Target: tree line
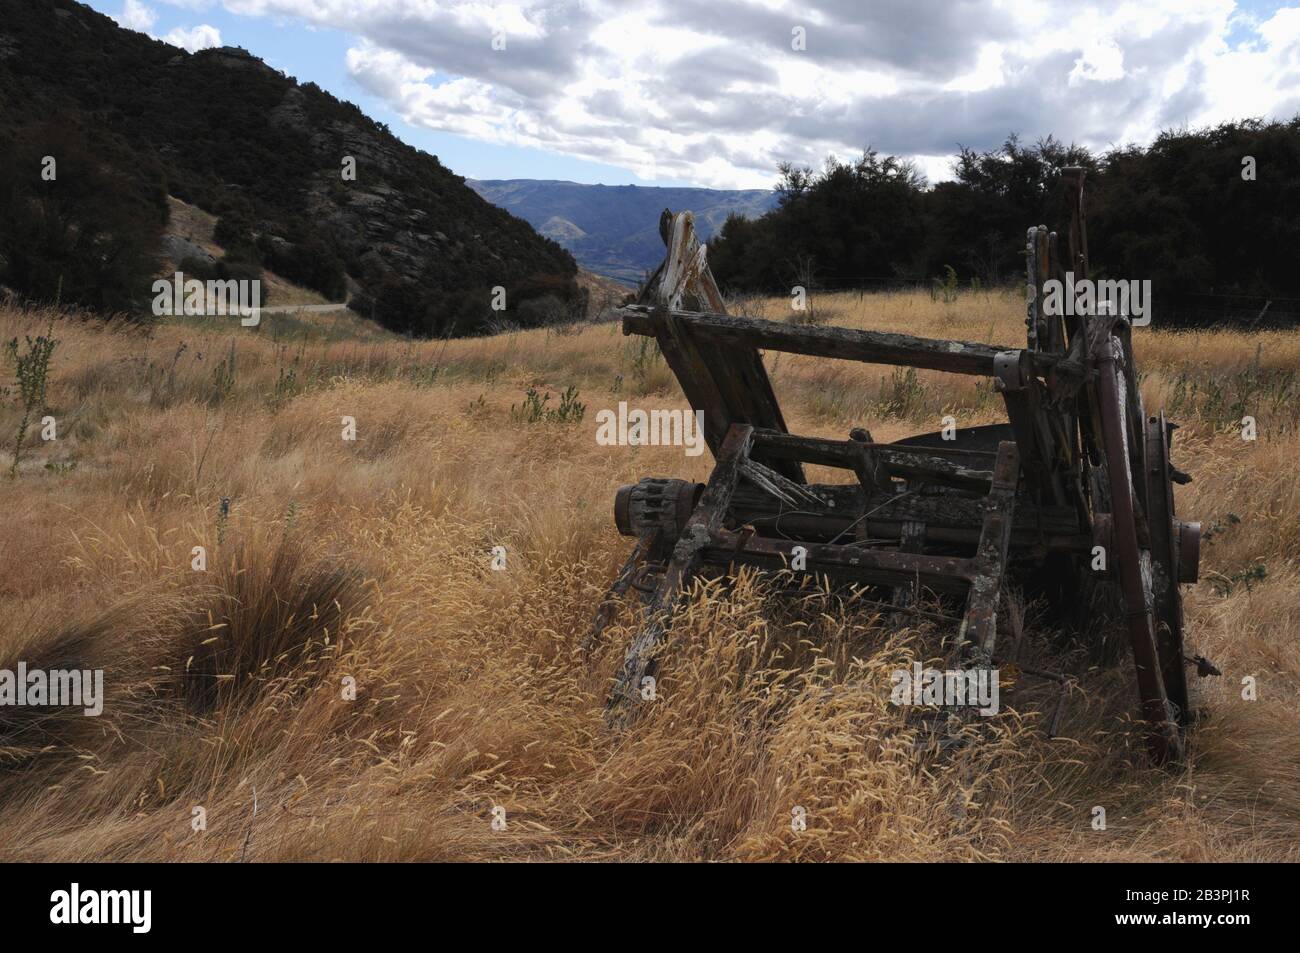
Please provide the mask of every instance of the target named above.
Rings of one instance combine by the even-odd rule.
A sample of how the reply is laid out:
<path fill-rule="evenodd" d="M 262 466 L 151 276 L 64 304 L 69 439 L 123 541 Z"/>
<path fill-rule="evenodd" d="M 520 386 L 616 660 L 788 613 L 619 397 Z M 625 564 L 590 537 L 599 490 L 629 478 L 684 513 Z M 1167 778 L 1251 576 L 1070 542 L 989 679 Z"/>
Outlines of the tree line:
<path fill-rule="evenodd" d="M 1027 228 L 1041 223 L 1064 233 L 1067 224 L 1061 170 L 1069 165 L 1086 168 L 1085 200 L 1093 278 L 1150 279 L 1156 308 L 1175 321 L 1237 302 L 1282 301 L 1274 312 L 1300 312 L 1300 282 L 1300 117 L 1286 121 L 1242 120 L 1205 129 L 1164 131 L 1147 147 L 1127 146 L 1100 154 L 1050 137 L 1028 145 L 1012 135 L 998 148 L 985 151 L 960 148 L 953 180 L 929 186 L 912 162 L 869 149 L 852 162 L 829 158 L 822 169 L 781 165 L 777 208 L 758 219 L 730 218 L 708 248 L 712 269 L 725 291 L 788 293 L 794 285 L 829 288 L 935 280 L 952 269 L 960 281 L 992 286 L 1022 281 Z"/>

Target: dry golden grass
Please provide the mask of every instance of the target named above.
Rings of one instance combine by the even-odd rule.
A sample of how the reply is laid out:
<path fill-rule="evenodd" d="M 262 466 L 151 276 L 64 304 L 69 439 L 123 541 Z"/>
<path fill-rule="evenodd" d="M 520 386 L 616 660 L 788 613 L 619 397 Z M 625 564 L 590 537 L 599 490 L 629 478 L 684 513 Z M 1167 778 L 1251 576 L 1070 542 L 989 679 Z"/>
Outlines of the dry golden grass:
<path fill-rule="evenodd" d="M 103 716 L 0 708 L 0 860 L 564 859 L 1300 860 L 1300 594 L 1300 434 L 1293 369 L 1300 367 L 1300 333 L 1137 333 L 1147 407 L 1177 402 L 1176 460 L 1197 479 L 1179 492 L 1179 512 L 1210 527 L 1201 583 L 1188 591 L 1189 645 L 1220 664 L 1226 677 L 1194 686 L 1211 717 L 1193 735 L 1190 763 L 1175 771 L 1149 767 L 1136 725 L 1132 669 L 1091 670 L 1031 625 L 1008 634 L 1026 661 L 1080 672 L 1060 739 L 1047 741 L 1042 726 L 1054 693 L 1027 679 L 1004 689 L 1004 711 L 959 755 L 939 761 L 913 747 L 914 731 L 888 702 L 888 669 L 938 651 L 935 632 L 895 628 L 853 598 L 813 590 L 778 600 L 755 578 L 704 584 L 675 629 L 655 705 L 628 733 L 610 734 L 600 714 L 605 688 L 635 621 L 623 615 L 609 628 L 590 669 L 578 651 L 597 602 L 629 545 L 611 526 L 614 488 L 648 474 L 706 478 L 711 461 L 670 448 L 598 447 L 593 413 L 624 398 L 646 408 L 683 406 L 663 360 L 612 325 L 447 342 L 295 340 L 269 321 L 259 332 L 164 324 L 150 336 L 60 318 L 48 402 L 60 439 L 33 446 L 16 479 L 0 481 L 0 668 L 101 667 L 107 675 Z M 885 441 L 936 427 L 944 412 L 970 423 L 1000 419 L 999 400 L 977 380 L 783 356 L 767 358 L 793 430 L 840 435 L 859 423 Z M 1023 340 L 1022 309 L 1014 297 L 993 292 L 938 304 L 922 293 L 822 301 L 839 324 L 1010 344 Z M 589 409 L 581 424 L 523 423 L 510 415 L 530 385 L 555 395 L 574 384 Z M 44 332 L 50 314 L 0 311 L 0 338 Z M 11 397 L 0 414 L 0 446 L 10 449 L 18 417 Z M 1260 439 L 1244 442 L 1231 422 L 1243 412 L 1259 417 Z M 1259 701 L 1239 698 L 1242 676 L 1258 677 Z M 208 571 L 190 570 L 193 546 L 207 546 Z M 507 571 L 490 570 L 491 547 L 507 547 Z M 342 416 L 356 417 L 357 441 L 341 440 Z M 1091 829 L 1093 806 L 1107 808 L 1108 830 Z M 794 807 L 807 810 L 807 831 L 790 830 Z M 506 830 L 492 829 L 493 807 L 505 808 Z M 344 678 L 356 679 L 356 701 L 343 698 Z M 190 826 L 201 805 L 208 829 Z"/>

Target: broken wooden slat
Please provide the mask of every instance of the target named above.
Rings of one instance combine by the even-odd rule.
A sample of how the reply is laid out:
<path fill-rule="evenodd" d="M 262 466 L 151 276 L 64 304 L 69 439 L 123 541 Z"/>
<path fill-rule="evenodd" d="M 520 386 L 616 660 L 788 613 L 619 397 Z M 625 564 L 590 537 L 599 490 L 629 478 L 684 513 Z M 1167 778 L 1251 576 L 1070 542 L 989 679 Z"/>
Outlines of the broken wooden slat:
<path fill-rule="evenodd" d="M 747 459 L 742 467 L 742 475 L 750 482 L 773 498 L 793 509 L 806 509 L 810 507 L 820 510 L 826 507 L 825 501 L 805 485 L 796 483 L 775 470 L 754 459 Z"/>
<path fill-rule="evenodd" d="M 661 305 L 673 310 L 706 310 L 725 312 L 722 296 L 707 265 L 706 247 L 698 241 L 692 213 L 687 211 L 674 214 L 666 208 L 660 218 L 660 232 L 667 248 L 666 257 L 642 291 L 639 301 L 644 304 Z"/>

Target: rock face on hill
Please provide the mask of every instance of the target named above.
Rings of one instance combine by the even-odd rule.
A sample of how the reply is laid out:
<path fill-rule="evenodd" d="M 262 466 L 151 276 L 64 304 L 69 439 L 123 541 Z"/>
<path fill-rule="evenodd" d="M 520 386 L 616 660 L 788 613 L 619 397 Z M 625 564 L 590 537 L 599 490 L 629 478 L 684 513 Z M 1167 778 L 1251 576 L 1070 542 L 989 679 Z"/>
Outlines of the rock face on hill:
<path fill-rule="evenodd" d="M 339 298 L 351 279 L 360 288 L 353 305 L 393 329 L 421 334 L 476 333 L 491 319 L 490 288 L 504 286 L 511 306 L 545 295 L 564 301 L 578 296 L 575 261 L 564 249 L 517 218 L 485 201 L 436 159 L 401 142 L 386 127 L 310 83 L 299 84 L 241 48 L 218 48 L 192 54 L 128 30 L 73 0 L 0 0 L 0 137 L 20 138 L 57 117 L 125 176 L 161 178 L 147 183 L 218 216 L 222 244 L 328 296 Z"/>

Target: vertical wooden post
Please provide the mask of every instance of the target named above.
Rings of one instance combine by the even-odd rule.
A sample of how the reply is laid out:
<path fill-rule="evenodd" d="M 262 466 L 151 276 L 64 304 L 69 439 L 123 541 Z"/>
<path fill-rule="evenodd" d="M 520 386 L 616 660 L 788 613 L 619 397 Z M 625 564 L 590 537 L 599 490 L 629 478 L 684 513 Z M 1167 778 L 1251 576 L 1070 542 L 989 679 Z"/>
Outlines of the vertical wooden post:
<path fill-rule="evenodd" d="M 908 520 L 903 522 L 900 528 L 899 552 L 923 554 L 926 527 L 924 522 Z M 915 579 L 910 585 L 893 587 L 892 596 L 892 604 L 899 608 L 907 608 L 915 605 L 917 593 Z"/>
<path fill-rule="evenodd" d="M 996 614 L 1006 563 L 1015 506 L 1016 490 L 1020 472 L 1018 451 L 1015 442 L 1001 441 L 998 448 L 991 490 L 988 496 L 980 540 L 974 560 L 979 570 L 971 583 L 962 629 L 963 641 L 974 644 L 978 651 L 986 660 L 992 656 L 996 635 Z"/>

